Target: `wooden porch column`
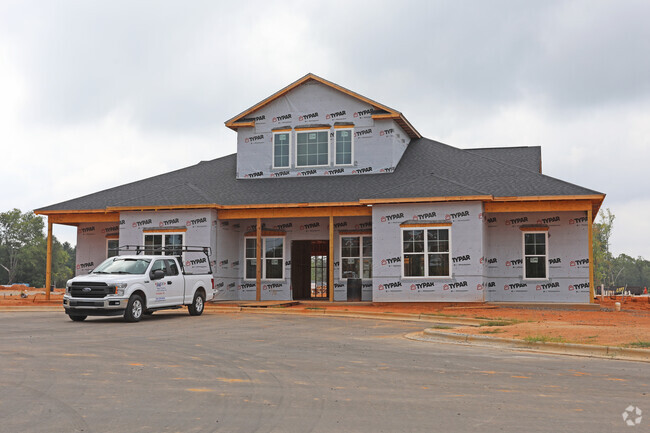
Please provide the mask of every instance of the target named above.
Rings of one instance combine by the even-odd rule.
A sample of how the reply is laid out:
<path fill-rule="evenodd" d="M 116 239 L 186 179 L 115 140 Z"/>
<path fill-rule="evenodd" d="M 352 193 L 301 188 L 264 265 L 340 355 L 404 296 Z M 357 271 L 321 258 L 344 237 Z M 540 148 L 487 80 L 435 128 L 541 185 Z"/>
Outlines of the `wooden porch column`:
<path fill-rule="evenodd" d="M 595 291 L 594 284 L 594 267 L 593 244 L 593 232 L 592 211 L 591 207 L 587 210 L 588 226 L 588 235 L 589 269 L 589 274 L 590 296 L 590 303 L 594 304 L 594 295 Z"/>
<path fill-rule="evenodd" d="M 334 302 L 334 218 L 331 212 L 330 214 L 329 219 L 329 250 L 328 271 L 329 279 L 328 277 L 329 293 L 330 302 Z"/>
<path fill-rule="evenodd" d="M 261 301 L 261 289 L 262 267 L 261 253 L 262 251 L 261 242 L 262 236 L 261 238 L 262 233 L 261 218 L 257 218 L 256 223 L 256 301 Z"/>
<path fill-rule="evenodd" d="M 52 260 L 52 234 L 53 224 L 48 216 L 48 233 L 47 242 L 46 265 L 46 279 L 45 283 L 46 295 L 46 300 L 49 301 L 50 299 L 51 276 Z"/>

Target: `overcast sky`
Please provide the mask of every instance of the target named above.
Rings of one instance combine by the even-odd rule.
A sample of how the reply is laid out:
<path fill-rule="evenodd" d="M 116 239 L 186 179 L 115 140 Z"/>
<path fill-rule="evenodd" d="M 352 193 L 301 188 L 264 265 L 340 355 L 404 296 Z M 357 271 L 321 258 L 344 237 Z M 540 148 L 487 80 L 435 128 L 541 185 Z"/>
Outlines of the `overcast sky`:
<path fill-rule="evenodd" d="M 236 134 L 223 125 L 228 119 L 309 72 L 314 73 L 402 112 L 424 136 L 462 148 L 508 146 L 542 146 L 543 173 L 608 194 L 604 205 L 616 214 L 612 251 L 650 259 L 650 2 L 646 1 L 326 1 L 273 2 L 269 1 L 22 1 L 0 0 L 0 148 L 2 152 L 0 210 L 30 210 L 236 152 Z M 55 236 L 76 244 L 74 231 L 55 224 Z"/>

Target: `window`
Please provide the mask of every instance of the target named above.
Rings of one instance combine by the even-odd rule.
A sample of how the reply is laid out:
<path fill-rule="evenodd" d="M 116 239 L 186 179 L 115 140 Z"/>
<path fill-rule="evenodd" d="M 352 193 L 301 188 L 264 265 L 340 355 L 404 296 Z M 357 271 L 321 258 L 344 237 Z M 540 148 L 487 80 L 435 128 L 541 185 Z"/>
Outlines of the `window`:
<path fill-rule="evenodd" d="M 168 271 L 168 275 L 173 276 L 179 275 L 179 270 L 175 260 L 171 259 L 166 259 Z"/>
<path fill-rule="evenodd" d="M 119 244 L 119 240 L 117 239 L 107 239 L 107 258 L 113 257 L 119 255 L 119 250 L 118 252 Z"/>
<path fill-rule="evenodd" d="M 544 232 L 523 232 L 524 268 L 524 279 L 547 279 L 547 238 L 547 232 L 543 231 Z"/>
<path fill-rule="evenodd" d="M 357 278 L 368 279 L 372 278 L 372 238 L 369 234 L 368 236 L 341 236 L 341 265 L 340 269 L 341 275 L 340 279 L 353 278 Z"/>
<path fill-rule="evenodd" d="M 446 227 L 442 228 L 423 228 L 414 229 L 402 229 L 402 251 L 403 277 L 451 277 L 450 269 L 450 229 Z"/>
<path fill-rule="evenodd" d="M 329 131 L 312 131 L 296 132 L 296 167 L 313 166 L 325 166 L 329 164 Z"/>
<path fill-rule="evenodd" d="M 167 276 L 167 273 L 166 264 L 164 260 L 156 260 L 152 266 L 150 273 L 151 272 L 152 273 L 157 270 L 162 270 Z"/>
<path fill-rule="evenodd" d="M 262 279 L 267 280 L 284 280 L 284 238 L 280 237 L 262 237 Z M 245 279 L 256 279 L 256 238 L 245 238 Z"/>
<path fill-rule="evenodd" d="M 167 255 L 182 256 L 183 237 L 183 233 L 171 233 L 167 234 L 145 234 L 144 236 L 145 254 L 150 255 Z"/>
<path fill-rule="evenodd" d="M 275 132 L 273 135 L 273 168 L 289 168 L 290 152 L 290 132 Z"/>
<path fill-rule="evenodd" d="M 336 165 L 352 165 L 352 135 L 352 129 L 337 129 L 335 134 L 336 150 Z"/>

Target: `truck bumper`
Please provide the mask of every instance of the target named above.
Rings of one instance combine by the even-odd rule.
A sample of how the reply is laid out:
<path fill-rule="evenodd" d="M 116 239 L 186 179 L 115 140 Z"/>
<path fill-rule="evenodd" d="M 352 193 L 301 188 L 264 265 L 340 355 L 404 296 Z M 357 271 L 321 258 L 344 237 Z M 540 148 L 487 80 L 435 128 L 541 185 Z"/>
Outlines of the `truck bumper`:
<path fill-rule="evenodd" d="M 126 308 L 128 302 L 128 298 L 105 298 L 101 299 L 91 298 L 71 298 L 65 295 L 63 299 L 63 304 L 66 314 L 73 315 L 100 316 L 111 316 L 122 315 Z"/>

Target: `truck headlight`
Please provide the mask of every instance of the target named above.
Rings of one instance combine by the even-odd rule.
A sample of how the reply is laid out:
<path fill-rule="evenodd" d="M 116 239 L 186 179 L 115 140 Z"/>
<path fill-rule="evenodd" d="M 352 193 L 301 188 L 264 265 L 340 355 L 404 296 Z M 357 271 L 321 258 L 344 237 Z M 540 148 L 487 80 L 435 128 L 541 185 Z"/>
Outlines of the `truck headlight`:
<path fill-rule="evenodd" d="M 66 289 L 65 293 L 69 295 L 70 294 L 71 286 L 71 282 L 69 281 L 67 282 L 66 283 Z"/>
<path fill-rule="evenodd" d="M 123 296 L 124 294 L 124 292 L 128 284 L 126 283 L 118 283 L 114 285 L 115 287 L 115 291 L 114 295 L 117 296 Z"/>

